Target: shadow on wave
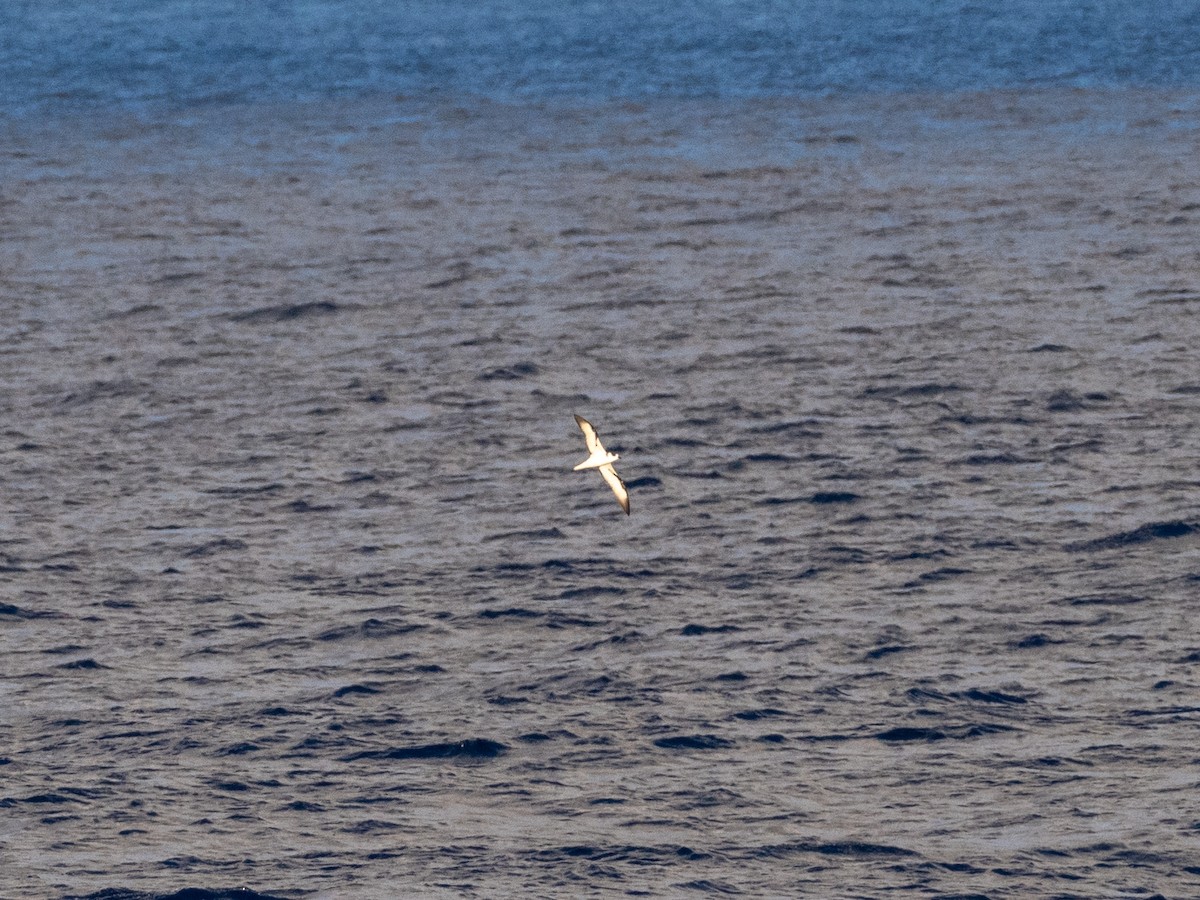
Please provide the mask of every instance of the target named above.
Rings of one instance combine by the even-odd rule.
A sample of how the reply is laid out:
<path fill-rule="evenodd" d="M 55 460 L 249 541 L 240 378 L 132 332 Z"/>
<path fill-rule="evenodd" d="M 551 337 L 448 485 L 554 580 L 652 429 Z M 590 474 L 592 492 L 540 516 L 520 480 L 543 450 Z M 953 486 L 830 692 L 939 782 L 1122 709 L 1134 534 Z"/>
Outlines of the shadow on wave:
<path fill-rule="evenodd" d="M 1200 523 L 1176 520 L 1172 521 L 1148 523 L 1130 531 L 1119 532 L 1102 538 L 1078 542 L 1066 545 L 1066 550 L 1074 552 L 1107 550 L 1145 543 L 1155 540 L 1176 538 L 1200 533 Z"/>
<path fill-rule="evenodd" d="M 363 751 L 342 757 L 342 761 L 353 761 L 364 759 L 491 759 L 506 753 L 508 749 L 507 745 L 487 739 L 475 738 L 455 742 L 439 743 L 407 747 L 396 747 L 383 750 Z"/>

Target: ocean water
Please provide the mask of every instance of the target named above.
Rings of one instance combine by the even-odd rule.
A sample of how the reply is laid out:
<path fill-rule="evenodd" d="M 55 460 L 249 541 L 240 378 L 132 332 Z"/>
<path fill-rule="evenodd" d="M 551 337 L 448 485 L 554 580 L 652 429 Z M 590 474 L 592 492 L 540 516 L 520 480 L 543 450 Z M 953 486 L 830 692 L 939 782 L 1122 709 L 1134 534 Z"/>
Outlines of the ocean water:
<path fill-rule="evenodd" d="M 1123 4 L 1106 0 L 1018 0 L 1003 4 L 955 0 L 815 0 L 808 2 L 701 0 L 678 2 L 504 0 L 436 3 L 369 0 L 241 3 L 230 0 L 130 0 L 52 4 L 16 0 L 0 8 L 0 111 L 10 114 L 91 110 L 176 108 L 207 104 L 295 101 L 397 94 L 448 94 L 508 101 L 766 97 L 813 93 L 953 91 L 1035 87 L 1194 86 L 1200 81 L 1200 9 L 1186 0 Z"/>
<path fill-rule="evenodd" d="M 1200 116 L 1194 4 L 829 2 L 798 4 L 5 3 L 0 16 L 0 897 L 108 900 L 399 897 L 1175 898 L 1200 896 L 1200 636 L 1200 366 Z M 597 473 L 570 471 L 586 452 L 573 412 L 595 422 L 632 494 L 627 518 Z"/>

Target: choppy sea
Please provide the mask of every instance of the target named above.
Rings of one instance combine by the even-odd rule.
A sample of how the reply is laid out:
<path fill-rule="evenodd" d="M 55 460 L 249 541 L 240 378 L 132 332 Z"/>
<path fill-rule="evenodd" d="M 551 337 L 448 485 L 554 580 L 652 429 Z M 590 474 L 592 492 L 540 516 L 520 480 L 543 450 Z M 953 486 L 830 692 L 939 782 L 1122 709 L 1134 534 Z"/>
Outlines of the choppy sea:
<path fill-rule="evenodd" d="M 398 897 L 1186 898 L 1200 896 L 1200 362 L 1200 12 L 1193 3 L 1019 2 L 606 3 L 132 2 L 0 6 L 0 897 L 107 900 Z M 597 473 L 571 470 L 587 453 L 573 413 L 595 423 L 632 495 L 627 517 Z"/>

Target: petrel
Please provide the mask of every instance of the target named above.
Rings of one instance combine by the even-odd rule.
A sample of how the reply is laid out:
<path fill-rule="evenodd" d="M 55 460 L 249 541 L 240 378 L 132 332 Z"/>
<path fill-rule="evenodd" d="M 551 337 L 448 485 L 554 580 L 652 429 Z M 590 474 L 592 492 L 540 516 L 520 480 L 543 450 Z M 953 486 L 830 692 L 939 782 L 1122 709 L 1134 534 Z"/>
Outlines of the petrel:
<path fill-rule="evenodd" d="M 615 495 L 624 512 L 629 516 L 630 508 L 628 489 L 613 468 L 612 463 L 619 459 L 619 455 L 610 453 L 605 450 L 592 425 L 576 413 L 574 417 L 584 435 L 590 455 L 587 459 L 574 467 L 574 471 L 596 467 Z"/>

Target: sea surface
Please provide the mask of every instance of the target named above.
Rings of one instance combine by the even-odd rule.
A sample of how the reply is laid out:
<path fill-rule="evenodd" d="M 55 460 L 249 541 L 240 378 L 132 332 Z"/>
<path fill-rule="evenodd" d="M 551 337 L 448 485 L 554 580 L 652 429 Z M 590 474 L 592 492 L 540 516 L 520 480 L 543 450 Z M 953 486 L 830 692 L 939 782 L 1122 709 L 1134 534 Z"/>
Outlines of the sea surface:
<path fill-rule="evenodd" d="M 5 3 L 0 14 L 0 897 L 104 900 L 441 897 L 1186 898 L 1200 896 L 1200 43 L 1196 4 L 1079 2 L 545 3 L 177 2 Z M 597 473 L 570 471 L 587 453 L 573 413 L 594 422 L 632 494 L 628 518 Z"/>
<path fill-rule="evenodd" d="M 1191 0 L 1124 3 L 1113 0 L 1012 0 L 1003 4 L 963 0 L 675 0 L 447 0 L 435 3 L 418 0 L 269 0 L 250 4 L 234 0 L 115 0 L 111 2 L 12 0 L 0 6 L 0 109 L 20 115 L 90 111 L 177 109 L 200 105 L 359 98 L 372 95 L 481 96 L 503 101 L 602 100 L 660 97 L 745 98 L 837 93 L 989 90 L 1036 87 L 1200 86 L 1200 6 Z"/>

